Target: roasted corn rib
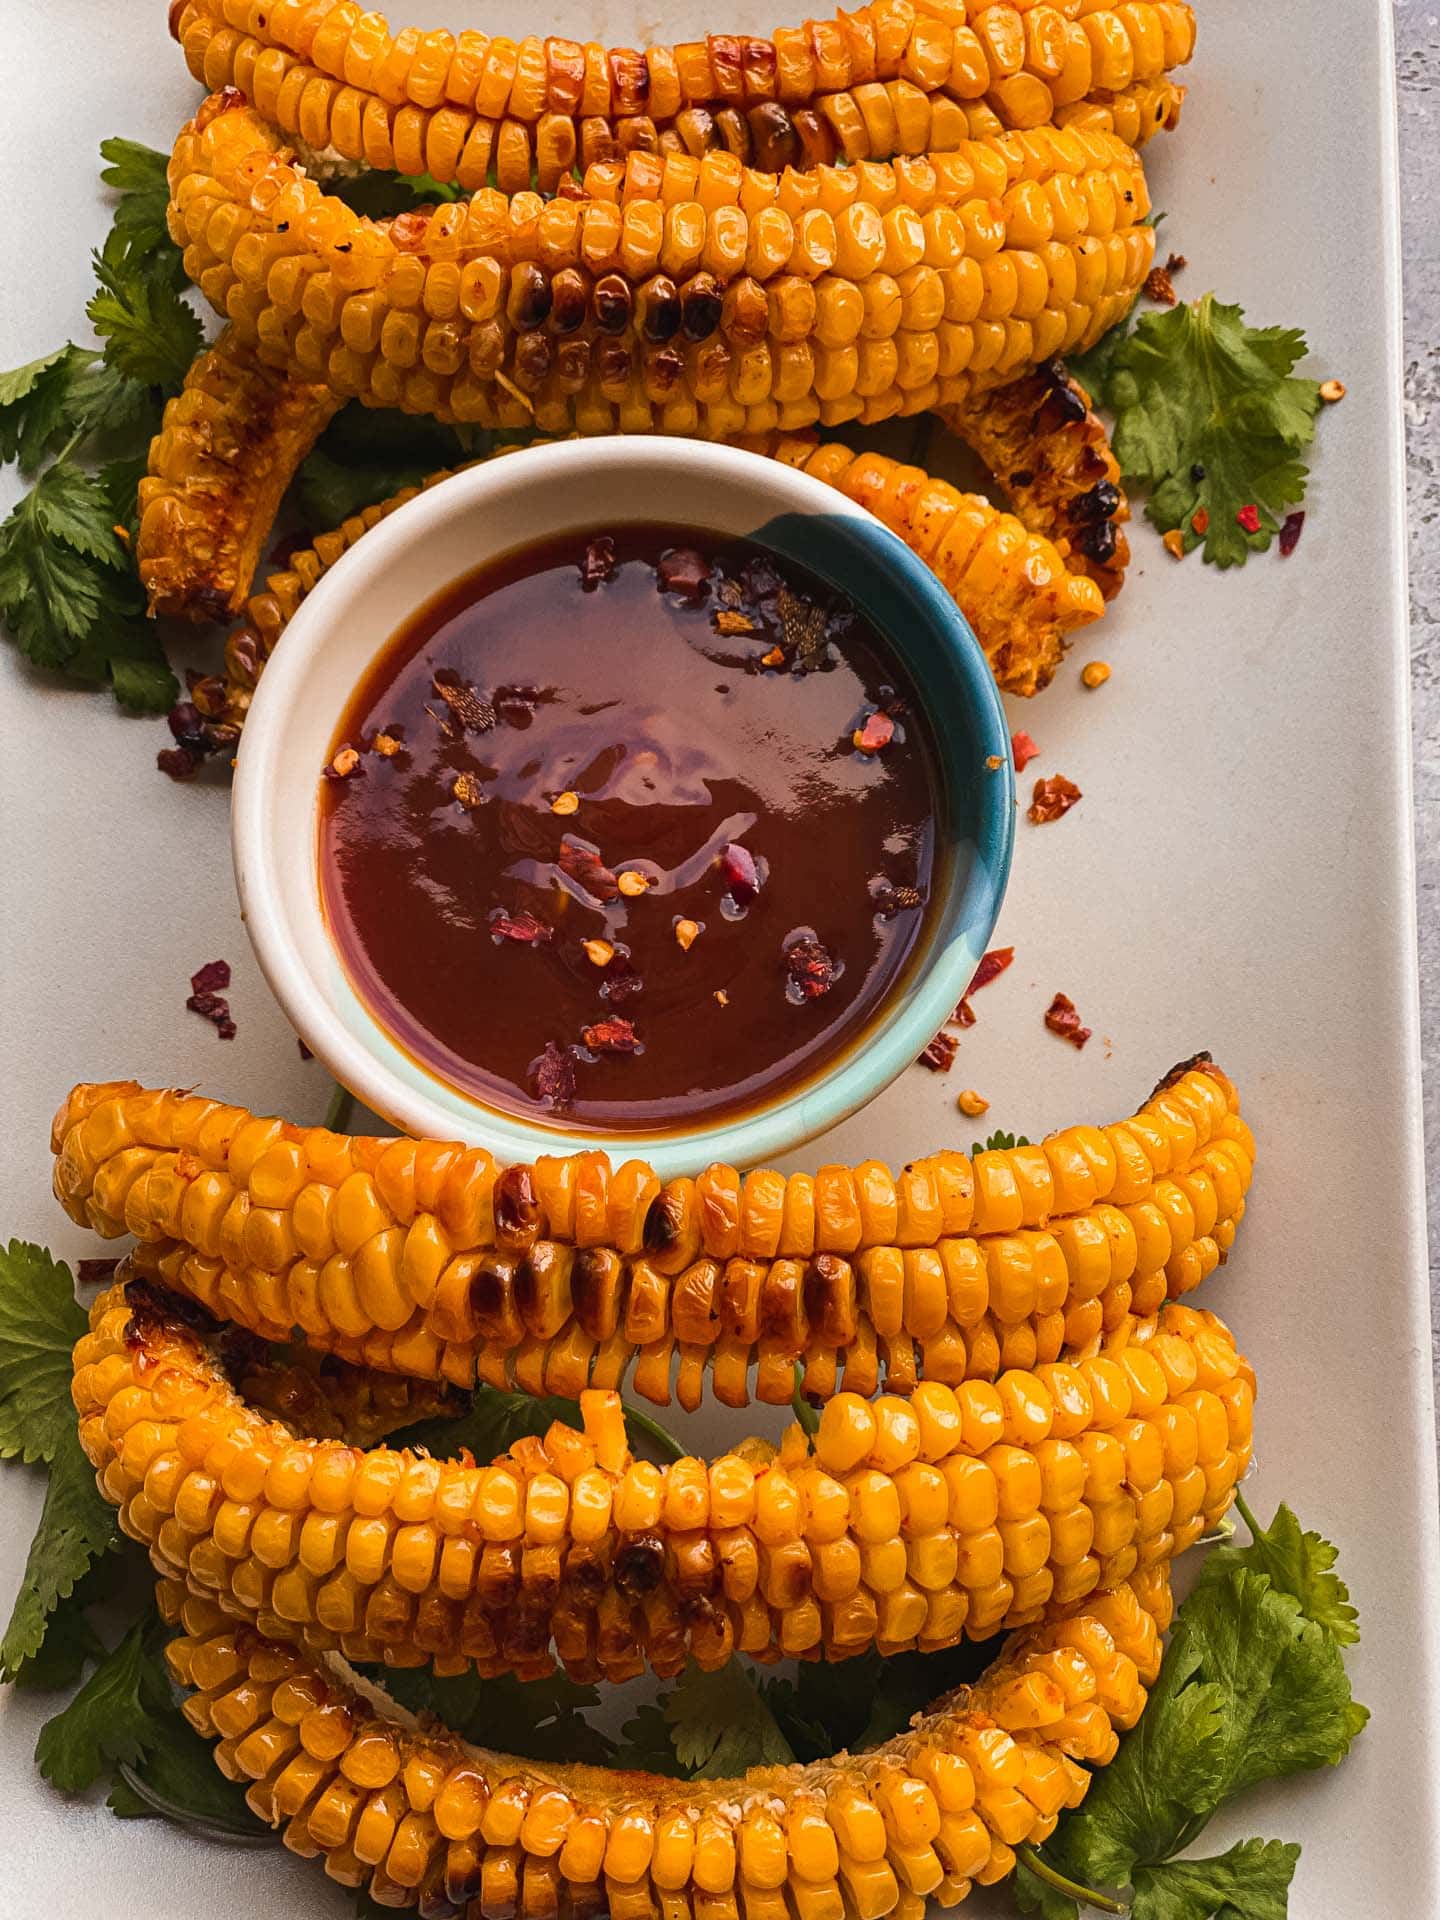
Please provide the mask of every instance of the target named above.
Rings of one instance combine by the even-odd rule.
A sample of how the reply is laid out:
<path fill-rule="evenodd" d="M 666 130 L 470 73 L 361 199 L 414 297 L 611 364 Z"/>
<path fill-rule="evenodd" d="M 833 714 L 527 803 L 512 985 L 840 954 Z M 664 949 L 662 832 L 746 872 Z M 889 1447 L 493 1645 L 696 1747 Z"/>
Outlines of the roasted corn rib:
<path fill-rule="evenodd" d="M 819 445 L 813 436 L 772 434 L 735 443 L 806 471 L 872 511 L 930 565 L 974 629 L 1002 689 L 1029 695 L 1048 683 L 1066 650 L 1070 635 L 1098 617 L 1104 602 L 1093 582 L 1068 568 L 1048 538 L 1031 533 L 1014 517 L 996 509 L 980 495 L 965 494 L 915 468 L 877 454 L 859 454 L 836 443 Z M 293 554 L 246 603 L 246 622 L 226 640 L 223 721 L 241 728 L 266 660 L 299 604 L 321 576 L 370 529 L 423 490 L 417 485 L 362 511 Z M 426 489 L 451 476 L 441 471 L 422 483 Z M 498 451 L 515 455 L 525 448 L 504 448 Z"/>
<path fill-rule="evenodd" d="M 1127 309 L 1149 268 L 1154 245 L 1143 173 L 1133 152 L 1111 135 L 1041 128 L 923 158 L 771 175 L 747 169 L 730 153 L 632 155 L 587 169 L 579 198 L 479 191 L 469 200 L 375 223 L 362 219 L 291 162 L 278 134 L 237 96 L 213 96 L 179 136 L 171 169 L 171 226 L 191 277 L 264 361 L 368 402 L 494 427 L 587 432 L 660 430 L 719 438 L 921 412 L 961 402 L 1055 354 L 1090 343 Z"/>
<path fill-rule="evenodd" d="M 1203 1059 L 1165 1083 L 1129 1122 L 1064 1130 L 1035 1147 L 918 1160 L 895 1177 L 878 1161 L 788 1176 L 720 1167 L 663 1185 L 647 1164 L 588 1153 L 499 1169 L 484 1150 L 404 1139 L 354 1139 L 247 1113 L 194 1095 L 117 1083 L 75 1088 L 54 1121 L 55 1193 L 71 1216 L 107 1236 L 134 1233 L 151 1276 L 265 1338 L 285 1340 L 299 1326 L 309 1344 L 385 1371 L 573 1396 L 586 1386 L 621 1387 L 660 1403 L 699 1404 L 708 1367 L 715 1397 L 731 1406 L 759 1400 L 789 1402 L 795 1364 L 804 1364 L 806 1392 L 827 1397 L 842 1363 L 846 1389 L 908 1391 L 920 1377 L 951 1384 L 1043 1363 L 1192 1288 L 1224 1257 L 1243 1211 L 1255 1150 L 1229 1079 Z"/>
<path fill-rule="evenodd" d="M 233 618 L 243 607 L 258 557 L 287 485 L 342 401 L 326 386 L 293 380 L 260 360 L 229 328 L 194 361 L 181 391 L 167 403 L 160 431 L 151 442 L 148 475 L 139 482 L 138 572 L 152 613 L 210 620 Z"/>
<path fill-rule="evenodd" d="M 171 20 L 192 73 L 211 90 L 236 87 L 275 125 L 317 153 L 480 189 L 493 181 L 503 192 L 554 191 L 577 170 L 634 150 L 700 154 L 718 147 L 765 171 L 941 151 L 978 134 L 1069 123 L 1116 133 L 1134 146 L 1177 119 L 1184 92 L 1167 71 L 1188 61 L 1194 45 L 1193 13 L 1173 0 L 1076 7 L 887 0 L 761 38 L 721 34 L 687 45 L 615 50 L 565 40 L 390 30 L 382 15 L 328 0 L 182 0 Z"/>
<path fill-rule="evenodd" d="M 774 1458 L 756 1442 L 710 1462 L 686 1457 L 662 1468 L 631 1458 L 618 1394 L 582 1392 L 583 1433 L 559 1423 L 488 1465 L 307 1437 L 249 1407 L 225 1377 L 223 1336 L 194 1330 L 171 1297 L 138 1282 L 103 1293 L 75 1353 L 73 1388 L 82 1445 L 127 1534 L 145 1544 L 156 1565 L 275 1636 L 343 1650 L 348 1659 L 544 1675 L 559 1661 L 574 1680 L 628 1679 L 647 1664 L 662 1676 L 721 1666 L 738 1651 L 762 1659 L 928 1651 L 1073 1613 L 1092 1595 L 1183 1551 L 1224 1514 L 1250 1461 L 1253 1376 L 1219 1321 L 1176 1305 L 1144 1323 L 1128 1318 L 1090 1355 L 954 1390 L 927 1379 L 907 1398 L 840 1393 L 827 1401 L 812 1448 L 795 1425 Z"/>
<path fill-rule="evenodd" d="M 162 1581 L 158 1597 L 163 1619 L 181 1629 L 166 1650 L 173 1678 L 192 1692 L 183 1709 L 228 1778 L 248 1782 L 248 1802 L 299 1854 L 322 1858 L 328 1875 L 389 1905 L 419 1905 L 422 1914 L 582 1920 L 880 1920 L 923 1920 L 927 1898 L 947 1907 L 1013 1870 L 1016 1846 L 1045 1840 L 1063 1809 L 1083 1799 L 1093 1766 L 1105 1764 L 1141 1711 L 1159 1659 L 1157 1627 L 1170 1618 L 1164 1571 L 1138 1587 L 1094 1598 L 1074 1620 L 1017 1633 L 979 1684 L 944 1697 L 904 1733 L 871 1752 L 802 1766 L 755 1769 L 739 1779 L 676 1782 L 641 1773 L 518 1760 L 389 1717 L 327 1661 L 237 1625 L 214 1603 Z"/>
<path fill-rule="evenodd" d="M 979 455 L 1021 522 L 1034 533 L 1049 536 L 1068 569 L 1092 580 L 1108 602 L 1120 590 L 1130 553 L 1123 526 L 1130 516 L 1119 467 L 1104 427 L 1093 411 L 1086 391 L 1058 363 L 1050 363 L 1018 380 L 941 411 L 943 422 Z"/>

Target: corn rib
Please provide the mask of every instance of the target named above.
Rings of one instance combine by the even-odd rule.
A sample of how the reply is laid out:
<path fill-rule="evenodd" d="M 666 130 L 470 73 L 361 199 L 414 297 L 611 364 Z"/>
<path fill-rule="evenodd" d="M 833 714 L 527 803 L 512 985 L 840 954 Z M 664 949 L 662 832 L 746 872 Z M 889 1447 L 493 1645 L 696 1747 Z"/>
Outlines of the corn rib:
<path fill-rule="evenodd" d="M 672 1920 L 878 1920 L 887 1913 L 922 1920 L 927 1897 L 946 1907 L 1013 1870 L 1016 1846 L 1044 1841 L 1064 1808 L 1082 1800 L 1093 1766 L 1106 1764 L 1142 1710 L 1171 1606 L 1165 1578 L 1099 1597 L 1075 1620 L 1014 1635 L 980 1683 L 943 1698 L 904 1733 L 870 1752 L 806 1765 L 754 1769 L 739 1779 L 677 1781 L 580 1765 L 523 1762 L 389 1717 L 330 1664 L 230 1622 L 216 1605 L 163 1581 L 157 1595 L 162 1618 L 181 1629 L 166 1649 L 173 1678 L 191 1692 L 184 1710 L 228 1778 L 249 1782 L 248 1803 L 300 1855 L 322 1857 L 327 1875 L 388 1905 L 419 1904 L 422 1914 L 629 1920 L 660 1914 Z"/>
<path fill-rule="evenodd" d="M 148 474 L 139 482 L 138 570 L 151 613 L 200 620 L 232 619 L 243 607 L 260 550 L 285 491 L 300 464 L 342 402 L 327 387 L 288 379 L 260 361 L 229 327 L 193 362 L 181 390 L 167 403 L 160 430 L 151 442 Z"/>
<path fill-rule="evenodd" d="M 582 1390 L 583 1433 L 558 1423 L 487 1465 L 303 1437 L 248 1405 L 226 1379 L 215 1332 L 188 1326 L 173 1301 L 121 1269 L 121 1282 L 98 1298 L 73 1360 L 81 1443 L 125 1532 L 147 1547 L 156 1566 L 275 1636 L 340 1649 L 349 1659 L 543 1676 L 559 1661 L 573 1680 L 622 1680 L 649 1666 L 663 1676 L 724 1665 L 737 1651 L 765 1660 L 939 1648 L 1075 1613 L 1088 1598 L 1184 1551 L 1224 1514 L 1250 1461 L 1253 1375 L 1214 1316 L 1172 1306 L 1150 1321 L 1125 1320 L 1113 1334 L 1059 1366 L 1005 1372 L 994 1385 L 920 1383 L 911 1398 L 832 1396 L 812 1448 L 794 1425 L 777 1453 L 750 1442 L 710 1463 L 687 1457 L 660 1469 L 630 1457 L 618 1393 Z"/>
<path fill-rule="evenodd" d="M 481 425 L 556 433 L 660 430 L 716 438 L 913 414 L 960 402 L 1052 356 L 1090 343 L 1127 309 L 1150 266 L 1154 243 L 1143 174 L 1134 153 L 1111 135 L 1040 128 L 922 158 L 772 175 L 745 168 L 732 154 L 630 156 L 587 168 L 579 199 L 479 191 L 470 200 L 373 223 L 360 218 L 290 161 L 278 135 L 237 96 L 213 96 L 179 136 L 171 169 L 171 227 L 191 277 L 264 361 L 368 402 Z"/>
<path fill-rule="evenodd" d="M 478 33 L 391 33 L 381 16 L 344 5 L 296 7 L 255 0 L 188 0 L 175 11 L 174 29 L 192 74 L 212 92 L 234 86 L 284 133 L 343 161 L 481 188 L 493 180 L 503 192 L 554 191 L 578 170 L 637 151 L 699 155 L 718 149 L 767 172 L 946 150 L 965 139 L 1054 122 L 1113 132 L 1133 146 L 1177 122 L 1184 91 L 1168 72 L 1190 59 L 1195 37 L 1192 10 L 1170 0 L 1090 9 L 1081 21 L 1050 5 L 919 6 L 888 0 L 763 39 L 730 35 L 642 52 L 533 36 L 519 42 Z"/>
<path fill-rule="evenodd" d="M 298 1325 L 311 1345 L 379 1370 L 573 1396 L 584 1386 L 621 1387 L 663 1404 L 699 1405 L 707 1369 L 716 1398 L 737 1407 L 758 1399 L 786 1404 L 800 1362 L 809 1394 L 828 1397 L 842 1362 L 846 1389 L 909 1391 L 919 1377 L 951 1384 L 1042 1363 L 1190 1290 L 1224 1258 L 1244 1209 L 1255 1148 L 1230 1081 L 1204 1059 L 1179 1070 L 1129 1122 L 1061 1131 L 1037 1147 L 919 1160 L 894 1177 L 877 1161 L 792 1176 L 719 1167 L 663 1185 L 645 1163 L 586 1153 L 500 1169 L 483 1150 L 401 1139 L 354 1139 L 264 1118 L 193 1095 L 116 1083 L 75 1088 L 54 1121 L 55 1194 L 72 1218 L 109 1237 L 133 1232 L 152 1277 L 265 1338 L 284 1341 Z"/>

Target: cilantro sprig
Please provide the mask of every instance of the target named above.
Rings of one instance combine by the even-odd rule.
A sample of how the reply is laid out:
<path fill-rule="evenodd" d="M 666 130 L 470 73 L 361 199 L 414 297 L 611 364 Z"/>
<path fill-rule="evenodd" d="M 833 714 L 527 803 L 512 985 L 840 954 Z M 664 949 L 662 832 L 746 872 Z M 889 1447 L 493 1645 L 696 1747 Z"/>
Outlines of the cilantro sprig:
<path fill-rule="evenodd" d="M 1204 558 L 1223 569 L 1243 563 L 1251 553 L 1268 550 L 1287 511 L 1304 500 L 1309 469 L 1300 457 L 1313 442 L 1322 399 L 1318 382 L 1293 373 L 1308 349 L 1303 332 L 1290 328 L 1249 326 L 1239 305 L 1226 305 L 1208 293 L 1195 302 L 1141 315 L 1129 332 L 1123 322 L 1071 366 L 1096 401 L 1114 413 L 1113 448 L 1125 478 L 1148 490 L 1146 516 L 1164 533 L 1177 535 L 1184 553 L 1201 546 Z"/>
<path fill-rule="evenodd" d="M 179 691 L 153 623 L 147 622 L 133 555 L 135 485 L 165 397 L 177 390 L 203 339 L 199 318 L 178 291 L 184 277 L 180 252 L 165 230 L 165 156 L 134 142 L 116 139 L 102 142 L 103 178 L 118 194 L 110 233 L 94 260 L 96 287 L 86 309 L 100 346 L 70 342 L 0 376 L 0 457 L 34 482 L 0 526 L 0 615 L 23 654 L 36 665 L 84 682 L 109 682 L 120 704 L 136 711 L 164 711 Z M 97 448 L 110 458 L 96 471 Z"/>
<path fill-rule="evenodd" d="M 1076 1811 L 1065 1816 L 1041 1850 L 1023 1851 L 1014 1891 L 1021 1910 L 1051 1920 L 1074 1920 L 1084 1906 L 1131 1914 L 1133 1920 L 1282 1920 L 1299 1847 L 1251 1839 L 1211 1859 L 1180 1859 L 1222 1805 L 1264 1782 L 1340 1763 L 1369 1716 L 1352 1697 L 1341 1650 L 1359 1635 L 1344 1582 L 1333 1571 L 1337 1552 L 1283 1506 L 1267 1530 L 1240 1503 L 1252 1541 L 1212 1552 L 1182 1609 L 1144 1713 Z M 1129 1885 L 1129 1903 L 1109 1897 Z"/>

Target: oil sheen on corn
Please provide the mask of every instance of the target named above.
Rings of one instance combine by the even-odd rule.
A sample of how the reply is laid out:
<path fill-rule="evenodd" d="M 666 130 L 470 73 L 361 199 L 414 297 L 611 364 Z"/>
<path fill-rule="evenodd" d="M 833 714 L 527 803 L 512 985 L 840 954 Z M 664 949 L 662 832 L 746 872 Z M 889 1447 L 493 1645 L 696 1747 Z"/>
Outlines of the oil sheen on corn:
<path fill-rule="evenodd" d="M 423 607 L 380 653 L 343 714 L 321 795 L 319 868 L 326 920 L 356 991 L 396 1041 L 446 1079 L 495 1108 L 568 1126 L 656 1130 L 747 1110 L 811 1079 L 858 1041 L 904 975 L 925 924 L 936 833 L 938 770 L 927 722 L 901 665 L 865 616 L 817 577 L 754 543 L 634 523 L 606 536 L 569 535 L 514 552 L 456 582 Z"/>

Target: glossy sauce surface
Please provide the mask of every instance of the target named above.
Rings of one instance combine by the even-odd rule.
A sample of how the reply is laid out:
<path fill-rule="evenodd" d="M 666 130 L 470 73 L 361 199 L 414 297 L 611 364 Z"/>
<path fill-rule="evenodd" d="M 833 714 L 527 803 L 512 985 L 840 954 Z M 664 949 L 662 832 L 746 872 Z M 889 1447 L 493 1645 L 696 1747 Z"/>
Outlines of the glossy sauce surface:
<path fill-rule="evenodd" d="M 663 1130 L 746 1110 L 809 1078 L 857 1040 L 905 969 L 925 920 L 939 805 L 935 754 L 915 694 L 883 640 L 842 595 L 765 548 L 670 527 L 632 525 L 600 540 L 577 534 L 519 551 L 455 583 L 418 613 L 381 653 L 344 713 L 320 802 L 320 878 L 327 921 L 355 990 L 399 1044 L 448 1080 L 497 1108 L 564 1127 Z"/>

